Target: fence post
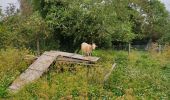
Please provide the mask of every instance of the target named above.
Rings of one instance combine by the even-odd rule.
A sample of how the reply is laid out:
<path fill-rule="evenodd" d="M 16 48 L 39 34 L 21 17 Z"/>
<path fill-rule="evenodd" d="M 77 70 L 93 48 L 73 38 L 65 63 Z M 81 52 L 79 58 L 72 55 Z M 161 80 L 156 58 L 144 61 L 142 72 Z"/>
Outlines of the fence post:
<path fill-rule="evenodd" d="M 128 47 L 128 54 L 130 54 L 131 48 L 131 44 L 129 42 Z"/>
<path fill-rule="evenodd" d="M 159 55 L 161 53 L 161 49 L 162 49 L 160 44 L 158 45 L 158 49 Z"/>

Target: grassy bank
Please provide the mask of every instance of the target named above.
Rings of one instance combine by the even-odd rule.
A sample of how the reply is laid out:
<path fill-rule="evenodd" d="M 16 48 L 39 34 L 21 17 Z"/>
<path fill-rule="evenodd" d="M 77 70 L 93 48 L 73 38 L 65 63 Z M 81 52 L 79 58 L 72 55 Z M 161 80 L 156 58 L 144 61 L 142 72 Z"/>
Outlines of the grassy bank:
<path fill-rule="evenodd" d="M 168 62 L 169 58 L 168 53 L 159 55 L 159 54 L 135 51 L 134 51 L 129 55 L 124 51 L 100 50 L 95 51 L 93 55 L 101 57 L 100 61 L 94 66 L 87 68 L 88 66 L 81 65 L 61 64 L 57 63 L 52 65 L 48 71 L 39 79 L 27 85 L 16 94 L 8 94 L 7 88 L 16 77 L 27 68 L 28 64 L 23 59 L 24 55 L 29 53 L 25 50 L 7 49 L 9 50 L 2 50 L 0 53 L 0 74 L 1 78 L 0 83 L 0 97 L 2 98 L 9 99 L 13 98 L 14 99 L 46 99 L 44 100 L 53 99 L 53 100 L 60 99 L 77 99 L 75 100 L 84 99 L 97 99 L 95 100 L 101 99 L 105 100 L 110 99 L 129 99 L 127 100 L 136 99 L 166 99 L 170 98 L 170 83 L 170 63 Z M 107 81 L 103 82 L 105 76 L 109 71 L 115 61 L 117 64 L 114 70 Z"/>

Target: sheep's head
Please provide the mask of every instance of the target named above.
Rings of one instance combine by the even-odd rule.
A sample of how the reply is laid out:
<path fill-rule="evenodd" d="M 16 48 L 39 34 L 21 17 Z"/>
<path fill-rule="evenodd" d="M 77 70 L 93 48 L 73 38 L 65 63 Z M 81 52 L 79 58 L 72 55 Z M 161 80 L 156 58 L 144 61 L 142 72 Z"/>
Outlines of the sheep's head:
<path fill-rule="evenodd" d="M 92 48 L 93 50 L 97 47 L 95 43 L 92 43 Z"/>

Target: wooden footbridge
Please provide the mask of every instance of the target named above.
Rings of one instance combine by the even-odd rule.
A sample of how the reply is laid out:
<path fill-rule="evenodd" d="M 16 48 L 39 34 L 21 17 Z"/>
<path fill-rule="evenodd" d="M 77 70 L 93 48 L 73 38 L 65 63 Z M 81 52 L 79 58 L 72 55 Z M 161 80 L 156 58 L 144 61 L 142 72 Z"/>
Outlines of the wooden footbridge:
<path fill-rule="evenodd" d="M 51 64 L 55 61 L 64 61 L 69 62 L 84 63 L 89 64 L 97 62 L 100 59 L 97 57 L 90 57 L 92 56 L 87 57 L 77 54 L 64 52 L 58 51 L 47 51 L 49 52 L 45 52 L 39 57 L 38 58 L 38 59 L 28 67 L 29 68 L 24 71 L 26 72 L 24 72 L 19 76 L 14 81 L 9 88 L 10 91 L 15 92 L 16 92 L 26 84 L 27 84 L 39 78 L 40 78 L 40 77 L 43 73 L 47 71 Z"/>

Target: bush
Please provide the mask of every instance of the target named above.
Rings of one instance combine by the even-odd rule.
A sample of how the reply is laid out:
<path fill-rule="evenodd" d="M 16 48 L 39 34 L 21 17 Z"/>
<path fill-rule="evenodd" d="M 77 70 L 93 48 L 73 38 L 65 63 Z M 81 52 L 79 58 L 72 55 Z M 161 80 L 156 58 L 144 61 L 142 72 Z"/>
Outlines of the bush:
<path fill-rule="evenodd" d="M 29 53 L 29 51 L 25 49 L 21 50 L 16 49 L 12 48 L 6 48 L 8 49 L 4 49 L 0 50 L 0 78 L 1 76 L 0 83 L 0 97 L 4 97 L 7 96 L 7 90 L 6 90 L 12 82 L 16 77 L 17 76 L 26 69 L 27 65 L 27 64 L 24 60 L 24 56 Z"/>

